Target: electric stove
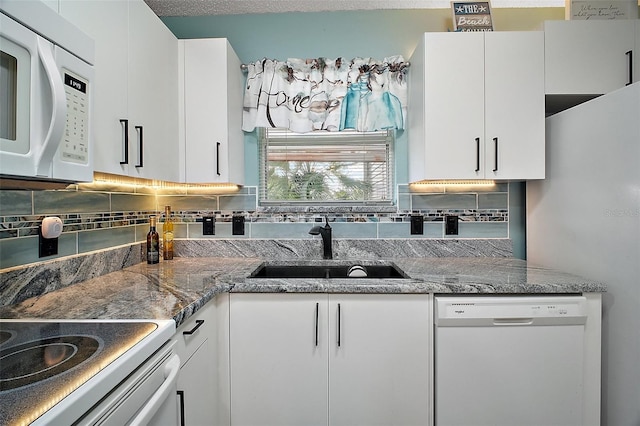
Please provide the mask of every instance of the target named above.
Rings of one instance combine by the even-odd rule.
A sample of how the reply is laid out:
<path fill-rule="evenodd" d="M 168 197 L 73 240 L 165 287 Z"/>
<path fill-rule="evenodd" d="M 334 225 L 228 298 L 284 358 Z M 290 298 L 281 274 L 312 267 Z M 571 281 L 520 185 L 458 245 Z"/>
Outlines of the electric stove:
<path fill-rule="evenodd" d="M 30 424 L 35 421 L 45 423 L 61 419 L 79 418 L 104 397 L 133 371 L 167 342 L 175 332 L 175 323 L 171 320 L 85 320 L 81 321 L 65 320 L 0 320 L 0 425 L 17 425 Z"/>

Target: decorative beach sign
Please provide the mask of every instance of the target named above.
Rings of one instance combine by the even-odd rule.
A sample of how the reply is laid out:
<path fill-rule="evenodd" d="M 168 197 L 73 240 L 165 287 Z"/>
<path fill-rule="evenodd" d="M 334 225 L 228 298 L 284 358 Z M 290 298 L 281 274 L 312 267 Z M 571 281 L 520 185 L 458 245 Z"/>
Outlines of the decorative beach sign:
<path fill-rule="evenodd" d="M 474 1 L 451 1 L 453 17 L 454 31 L 459 32 L 482 31 L 493 31 L 493 25 L 490 5 L 489 1 L 480 2 Z"/>

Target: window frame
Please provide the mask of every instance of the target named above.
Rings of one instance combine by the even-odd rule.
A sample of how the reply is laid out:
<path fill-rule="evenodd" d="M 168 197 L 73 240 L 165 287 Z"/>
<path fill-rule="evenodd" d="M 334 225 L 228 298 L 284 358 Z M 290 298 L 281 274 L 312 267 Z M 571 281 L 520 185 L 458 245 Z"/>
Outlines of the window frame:
<path fill-rule="evenodd" d="M 395 130 L 388 130 L 372 132 L 343 131 L 339 132 L 320 131 L 305 133 L 295 133 L 285 129 L 257 128 L 259 158 L 258 194 L 258 206 L 340 206 L 344 207 L 353 206 L 395 206 L 396 202 L 395 167 L 395 145 L 396 139 Z M 280 146 L 285 146 L 290 139 L 292 146 L 304 139 L 310 140 L 304 144 L 318 143 L 320 145 L 329 141 L 334 144 L 348 144 L 352 141 L 354 147 L 364 143 L 365 148 L 367 143 L 379 146 L 385 144 L 385 161 L 383 166 L 386 170 L 385 181 L 386 193 L 385 198 L 379 199 L 346 200 L 328 200 L 324 199 L 314 200 L 307 200 L 286 199 L 278 200 L 268 199 L 268 162 L 267 155 L 270 141 Z"/>

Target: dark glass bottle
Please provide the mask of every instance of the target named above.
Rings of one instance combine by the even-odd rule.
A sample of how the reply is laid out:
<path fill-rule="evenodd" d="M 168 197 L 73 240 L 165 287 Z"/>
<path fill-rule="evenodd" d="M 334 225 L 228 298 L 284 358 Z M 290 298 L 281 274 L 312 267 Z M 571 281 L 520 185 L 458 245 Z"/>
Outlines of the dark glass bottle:
<path fill-rule="evenodd" d="M 148 264 L 155 264 L 159 263 L 159 259 L 160 255 L 159 250 L 159 235 L 156 229 L 156 220 L 155 216 L 150 216 L 150 229 L 147 235 L 147 256 L 146 254 Z"/>

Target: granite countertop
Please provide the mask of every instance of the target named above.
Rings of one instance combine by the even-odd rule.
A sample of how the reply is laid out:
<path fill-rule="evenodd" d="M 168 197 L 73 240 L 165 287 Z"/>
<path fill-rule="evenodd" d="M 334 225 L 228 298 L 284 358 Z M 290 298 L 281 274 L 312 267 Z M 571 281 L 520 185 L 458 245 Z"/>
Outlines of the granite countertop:
<path fill-rule="evenodd" d="M 520 259 L 475 257 L 378 259 L 361 261 L 350 260 L 314 261 L 320 264 L 324 262 L 368 265 L 393 262 L 408 275 L 410 279 L 375 279 L 365 278 L 343 279 L 268 279 L 246 278 L 266 260 L 260 258 L 206 257 L 184 257 L 154 265 L 141 263 L 29 299 L 17 304 L 0 307 L 0 318 L 101 319 L 174 319 L 177 326 L 218 294 L 232 292 L 387 293 L 439 293 L 540 294 L 602 292 L 606 291 L 606 285 L 573 275 L 532 266 Z M 272 260 L 267 262 L 273 263 L 296 264 L 302 260 Z"/>

